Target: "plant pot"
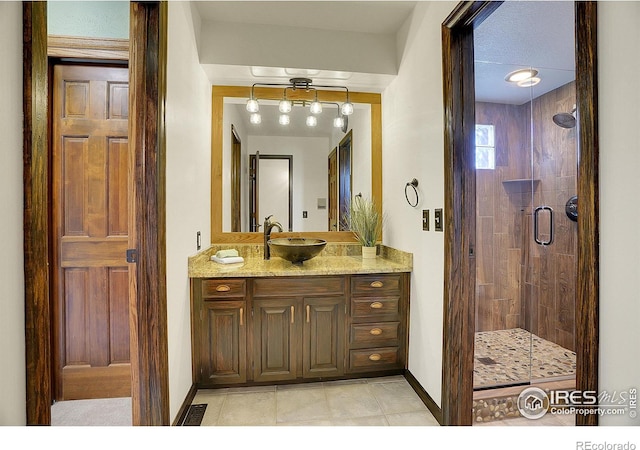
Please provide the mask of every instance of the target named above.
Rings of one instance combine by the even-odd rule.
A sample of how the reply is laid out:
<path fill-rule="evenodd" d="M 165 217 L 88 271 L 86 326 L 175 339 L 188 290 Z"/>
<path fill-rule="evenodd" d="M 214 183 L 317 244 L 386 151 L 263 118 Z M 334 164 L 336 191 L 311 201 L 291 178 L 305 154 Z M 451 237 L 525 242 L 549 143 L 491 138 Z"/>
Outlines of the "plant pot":
<path fill-rule="evenodd" d="M 372 259 L 376 258 L 377 248 L 377 246 L 368 247 L 364 246 L 362 248 L 362 258 L 365 259 Z"/>

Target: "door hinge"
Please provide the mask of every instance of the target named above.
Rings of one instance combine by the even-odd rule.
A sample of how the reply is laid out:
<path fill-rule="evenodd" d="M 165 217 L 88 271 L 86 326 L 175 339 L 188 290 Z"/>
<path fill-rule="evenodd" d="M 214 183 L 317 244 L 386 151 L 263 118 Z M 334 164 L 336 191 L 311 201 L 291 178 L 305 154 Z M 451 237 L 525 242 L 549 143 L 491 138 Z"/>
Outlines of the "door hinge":
<path fill-rule="evenodd" d="M 137 249 L 127 249 L 126 252 L 126 259 L 127 263 L 137 263 L 138 261 L 138 253 Z"/>

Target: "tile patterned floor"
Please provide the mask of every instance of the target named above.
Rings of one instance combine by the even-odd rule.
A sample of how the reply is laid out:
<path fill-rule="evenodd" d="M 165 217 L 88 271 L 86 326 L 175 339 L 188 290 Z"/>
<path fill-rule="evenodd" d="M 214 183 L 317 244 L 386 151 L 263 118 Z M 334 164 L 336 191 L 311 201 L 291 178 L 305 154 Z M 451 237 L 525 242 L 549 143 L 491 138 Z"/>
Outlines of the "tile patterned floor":
<path fill-rule="evenodd" d="M 539 379 L 547 379 L 575 375 L 576 365 L 576 353 L 519 328 L 511 329 L 476 333 L 475 343 L 474 374 L 474 387 L 492 386 Z"/>
<path fill-rule="evenodd" d="M 201 426 L 406 426 L 438 426 L 438 423 L 405 379 L 401 376 L 289 385 L 201 390 L 197 392 L 192 404 L 207 403 L 207 407 Z"/>

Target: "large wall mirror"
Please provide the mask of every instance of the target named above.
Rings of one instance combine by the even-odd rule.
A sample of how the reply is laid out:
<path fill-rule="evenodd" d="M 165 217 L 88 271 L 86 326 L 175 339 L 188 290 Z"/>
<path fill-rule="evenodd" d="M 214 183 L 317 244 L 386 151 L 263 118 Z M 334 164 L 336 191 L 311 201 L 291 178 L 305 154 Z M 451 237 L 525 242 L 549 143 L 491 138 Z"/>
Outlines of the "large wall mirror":
<path fill-rule="evenodd" d="M 346 242 L 355 240 L 352 233 L 346 230 L 340 216 L 346 199 L 358 194 L 375 199 L 378 207 L 382 212 L 381 94 L 350 92 L 349 97 L 354 106 L 354 113 L 344 128 L 322 127 L 321 120 L 331 124 L 337 114 L 338 104 L 344 101 L 344 91 L 318 90 L 317 94 L 324 107 L 317 127 L 305 127 L 309 107 L 304 108 L 304 102 L 314 101 L 316 92 L 288 91 L 287 98 L 295 102 L 288 126 L 279 123 L 278 100 L 282 98 L 282 89 L 266 87 L 255 87 L 254 96 L 260 99 L 261 124 L 251 124 L 245 105 L 251 94 L 251 87 L 212 86 L 212 140 L 211 239 L 213 243 L 238 242 L 262 242 L 262 224 L 266 216 L 274 215 L 273 219 L 282 223 L 285 231 L 297 236 L 306 235 L 323 238 L 330 242 Z M 280 211 L 289 211 L 289 216 L 268 206 L 289 201 Z M 273 199 L 281 191 L 291 193 L 282 197 L 283 201 L 274 203 Z M 289 163 L 276 165 L 273 160 L 286 158 Z"/>

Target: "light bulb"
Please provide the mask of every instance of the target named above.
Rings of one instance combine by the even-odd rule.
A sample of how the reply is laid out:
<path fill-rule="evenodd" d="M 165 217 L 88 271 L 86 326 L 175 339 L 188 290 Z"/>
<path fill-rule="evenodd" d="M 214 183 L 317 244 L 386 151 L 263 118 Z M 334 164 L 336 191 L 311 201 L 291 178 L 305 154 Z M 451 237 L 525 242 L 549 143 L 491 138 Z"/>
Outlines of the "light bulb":
<path fill-rule="evenodd" d="M 291 122 L 290 121 L 289 115 L 285 114 L 281 114 L 279 117 L 279 123 L 282 125 L 287 125 Z"/>
<path fill-rule="evenodd" d="M 320 102 L 316 101 L 315 101 L 311 103 L 310 108 L 310 112 L 313 114 L 320 114 L 322 111 L 322 105 Z"/>
<path fill-rule="evenodd" d="M 306 125 L 312 127 L 316 126 L 317 124 L 317 118 L 314 116 L 308 116 L 306 119 Z"/>
<path fill-rule="evenodd" d="M 261 117 L 259 113 L 252 113 L 250 117 L 250 122 L 253 124 L 260 124 L 261 122 Z"/>
<path fill-rule="evenodd" d="M 253 98 L 252 98 L 247 101 L 246 107 L 247 111 L 253 113 L 257 113 L 259 110 L 259 105 L 257 100 Z"/>
<path fill-rule="evenodd" d="M 287 113 L 291 112 L 292 108 L 292 102 L 288 100 L 281 100 L 279 103 L 279 111 L 282 113 Z"/>
<path fill-rule="evenodd" d="M 341 111 L 342 115 L 349 115 L 353 114 L 354 109 L 353 104 L 349 102 L 344 102 L 341 107 Z"/>
<path fill-rule="evenodd" d="M 333 121 L 333 126 L 336 128 L 342 128 L 344 124 L 344 120 L 342 116 L 337 116 Z"/>

